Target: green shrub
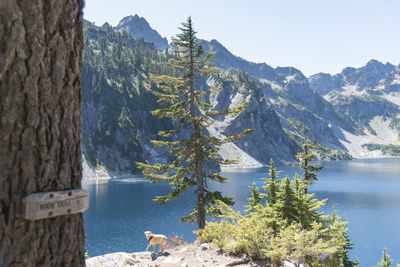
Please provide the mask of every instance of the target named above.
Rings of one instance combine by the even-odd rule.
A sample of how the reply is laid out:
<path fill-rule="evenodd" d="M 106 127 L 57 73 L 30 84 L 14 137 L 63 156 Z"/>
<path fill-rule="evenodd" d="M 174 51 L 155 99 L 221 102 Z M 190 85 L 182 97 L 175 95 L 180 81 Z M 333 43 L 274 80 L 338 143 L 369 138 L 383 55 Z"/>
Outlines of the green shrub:
<path fill-rule="evenodd" d="M 232 252 L 233 243 L 235 242 L 235 237 L 234 233 L 235 227 L 234 225 L 224 220 L 220 222 L 207 222 L 205 228 L 197 230 L 198 238 L 199 242 L 211 242 L 223 250 L 227 252 Z"/>
<path fill-rule="evenodd" d="M 264 193 L 253 185 L 251 189 L 252 195 L 249 199 L 249 203 L 246 215 L 241 215 L 222 202 L 218 202 L 217 206 L 222 213 L 217 222 L 207 222 L 205 228 L 197 231 L 199 241 L 213 243 L 225 252 L 240 256 L 245 255 L 254 260 L 264 260 L 279 267 L 286 260 L 296 264 L 305 263 L 311 266 L 338 266 L 344 263 L 352 267 L 354 263 L 343 257 L 347 254 L 347 249 L 351 249 L 350 242 L 347 236 L 346 222 L 340 219 L 337 215 L 328 216 L 316 210 L 324 204 L 326 200 L 318 201 L 313 194 L 304 193 L 304 182 L 296 176 L 290 183 L 288 178 L 277 180 L 277 172 L 271 162 L 270 176 L 275 178 L 265 179 Z M 272 188 L 277 190 L 277 194 L 269 194 L 268 190 Z M 289 201 L 291 209 L 281 208 L 286 206 Z"/>

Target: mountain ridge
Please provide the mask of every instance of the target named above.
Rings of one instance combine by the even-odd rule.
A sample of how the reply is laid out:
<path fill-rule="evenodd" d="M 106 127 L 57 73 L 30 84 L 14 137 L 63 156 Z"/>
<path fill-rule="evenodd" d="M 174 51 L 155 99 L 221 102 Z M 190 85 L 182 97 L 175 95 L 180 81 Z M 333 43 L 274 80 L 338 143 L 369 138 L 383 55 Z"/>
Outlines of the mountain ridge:
<path fill-rule="evenodd" d="M 295 161 L 294 155 L 300 151 L 301 144 L 307 142 L 316 144 L 320 159 L 346 159 L 351 158 L 350 154 L 357 157 L 367 157 L 369 152 L 363 145 L 375 139 L 383 145 L 390 144 L 382 135 L 384 129 L 396 132 L 390 126 L 397 116 L 399 108 L 384 97 L 389 96 L 397 100 L 396 92 L 400 75 L 396 66 L 372 60 L 365 69 L 348 68 L 342 72 L 346 77 L 341 74 L 333 75 L 319 73 L 306 78 L 299 69 L 291 67 L 280 67 L 274 68 L 264 63 L 253 63 L 234 55 L 216 40 L 207 41 L 199 40 L 206 50 L 216 52 L 212 62 L 218 68 L 216 73 L 209 77 L 198 81 L 198 86 L 203 87 L 217 85 L 222 88 L 221 92 L 212 95 L 208 101 L 216 108 L 222 108 L 237 104 L 241 101 L 249 101 L 249 109 L 235 118 L 223 118 L 208 130 L 214 134 L 220 135 L 229 134 L 245 128 L 256 128 L 256 133 L 220 150 L 224 157 L 239 157 L 241 161 L 237 167 L 251 166 L 258 167 L 268 162 L 270 157 L 280 163 Z M 169 160 L 167 151 L 158 151 L 151 146 L 150 139 L 157 139 L 157 130 L 172 127 L 169 121 L 156 120 L 149 112 L 158 106 L 151 91 L 158 90 L 148 79 L 150 73 L 169 73 L 163 64 L 169 56 L 166 50 L 160 49 L 152 43 L 134 36 L 130 37 L 116 28 L 104 24 L 101 28 L 85 21 L 85 31 L 83 113 L 83 144 L 85 156 L 92 166 L 100 165 L 118 173 L 136 172 L 134 161 L 160 162 Z M 343 94 L 356 83 L 365 87 L 360 91 L 351 89 L 357 93 L 370 92 L 367 98 Z M 380 108 L 366 117 L 363 112 L 376 103 Z M 121 104 L 117 107 L 111 99 Z M 362 139 L 364 143 L 357 143 L 357 139 Z M 349 146 L 348 139 L 354 140 Z"/>

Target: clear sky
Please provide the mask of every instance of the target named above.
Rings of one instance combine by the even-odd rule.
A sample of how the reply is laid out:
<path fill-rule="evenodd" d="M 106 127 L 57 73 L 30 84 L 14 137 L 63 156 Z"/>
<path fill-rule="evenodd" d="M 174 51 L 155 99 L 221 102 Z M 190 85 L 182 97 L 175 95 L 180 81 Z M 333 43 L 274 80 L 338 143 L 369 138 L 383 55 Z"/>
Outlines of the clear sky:
<path fill-rule="evenodd" d="M 365 65 L 368 60 L 376 59 L 384 63 L 389 62 L 396 65 L 400 64 L 400 0 L 244 0 L 105 0 L 85 0 L 84 18 L 98 25 L 108 22 L 114 26 L 125 16 L 137 14 L 145 18 L 160 35 L 169 39 L 179 32 L 177 28 L 190 14 L 199 38 L 208 40 L 216 39 L 235 55 L 254 62 L 264 62 L 272 66 L 293 66 L 299 69 L 307 76 L 318 72 L 337 73 L 347 66 L 358 67 Z"/>

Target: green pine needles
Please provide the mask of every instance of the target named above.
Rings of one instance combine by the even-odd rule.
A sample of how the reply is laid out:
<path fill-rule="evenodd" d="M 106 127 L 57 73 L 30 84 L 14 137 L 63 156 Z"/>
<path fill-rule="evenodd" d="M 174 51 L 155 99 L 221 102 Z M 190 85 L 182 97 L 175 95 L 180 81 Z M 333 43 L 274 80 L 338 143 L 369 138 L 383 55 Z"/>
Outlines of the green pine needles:
<path fill-rule="evenodd" d="M 338 217 L 335 212 L 332 216 L 324 215 L 319 209 L 325 204 L 326 200 L 318 200 L 314 194 L 305 193 L 304 189 L 307 185 L 306 181 L 295 175 L 292 179 L 288 177 L 280 178 L 276 169 L 271 159 L 269 174 L 269 178 L 264 179 L 264 185 L 259 189 L 254 183 L 251 187 L 251 196 L 248 200 L 248 204 L 244 215 L 239 214 L 222 202 L 217 203 L 223 212 L 218 222 L 207 222 L 206 227 L 197 232 L 199 242 L 212 242 L 226 252 L 238 255 L 245 255 L 254 260 L 264 260 L 274 266 L 282 266 L 284 261 L 292 262 L 296 267 L 302 263 L 308 266 L 356 266 L 349 260 L 347 251 L 353 247 L 348 237 L 346 222 Z"/>
<path fill-rule="evenodd" d="M 315 172 L 321 171 L 323 167 L 316 167 L 310 163 L 312 160 L 316 159 L 317 155 L 311 152 L 312 149 L 315 149 L 315 146 L 310 144 L 304 144 L 303 147 L 303 152 L 296 155 L 296 158 L 300 161 L 299 165 L 304 171 L 304 175 L 303 173 L 302 178 L 305 183 L 304 192 L 307 193 L 309 184 L 314 184 L 317 179 Z"/>
<path fill-rule="evenodd" d="M 383 250 L 383 256 L 381 260 L 378 264 L 378 266 L 383 267 L 391 267 L 391 265 L 393 261 L 390 256 L 387 252 L 387 248 L 385 247 Z"/>
<path fill-rule="evenodd" d="M 166 107 L 153 111 L 153 114 L 161 118 L 172 118 L 176 125 L 175 129 L 167 131 L 160 131 L 159 135 L 164 140 L 153 140 L 152 143 L 157 147 L 169 147 L 171 153 L 175 156 L 175 160 L 170 164 L 158 164 L 150 165 L 142 163 L 137 163 L 138 167 L 142 170 L 144 175 L 154 183 L 166 181 L 173 190 L 168 195 L 156 197 L 155 201 L 164 204 L 179 197 L 182 193 L 196 187 L 197 204 L 193 213 L 180 219 L 184 222 L 197 222 L 199 230 L 204 228 L 206 215 L 213 215 L 219 213 L 214 204 L 219 200 L 228 205 L 233 205 L 232 198 L 225 197 L 218 191 L 211 192 L 207 190 L 207 179 L 219 182 L 225 182 L 228 178 L 221 176 L 217 173 L 210 170 L 217 164 L 230 164 L 237 161 L 230 159 L 222 159 L 218 154 L 220 148 L 224 143 L 236 141 L 253 130 L 248 129 L 239 134 L 221 139 L 210 135 L 206 128 L 213 123 L 213 118 L 222 115 L 236 116 L 245 109 L 248 103 L 243 103 L 239 106 L 221 111 L 214 110 L 212 105 L 205 101 L 205 97 L 220 90 L 218 87 L 212 87 L 205 90 L 200 90 L 196 88 L 198 78 L 212 73 L 215 69 L 211 64 L 212 53 L 204 54 L 203 47 L 198 45 L 195 31 L 190 16 L 180 28 L 181 32 L 172 41 L 175 46 L 174 55 L 168 62 L 169 67 L 177 76 L 162 75 L 158 76 L 152 75 L 151 80 L 159 86 L 162 92 L 153 92 L 158 98 L 158 102 L 164 103 Z"/>

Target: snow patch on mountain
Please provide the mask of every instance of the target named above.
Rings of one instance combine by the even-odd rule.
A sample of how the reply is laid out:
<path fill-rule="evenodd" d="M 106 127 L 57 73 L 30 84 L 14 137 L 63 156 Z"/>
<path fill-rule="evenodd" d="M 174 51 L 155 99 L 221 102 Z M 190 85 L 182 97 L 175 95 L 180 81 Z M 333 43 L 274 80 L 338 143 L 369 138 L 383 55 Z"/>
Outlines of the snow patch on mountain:
<path fill-rule="evenodd" d="M 385 155 L 380 151 L 370 151 L 366 148 L 362 147 L 362 145 L 371 143 L 387 145 L 391 144 L 396 145 L 400 143 L 399 136 L 399 132 L 389 127 L 390 120 L 384 120 L 382 117 L 378 116 L 373 119 L 369 123 L 371 127 L 376 133 L 376 135 L 374 135 L 365 131 L 368 134 L 360 135 L 356 135 L 349 132 L 336 126 L 332 126 L 335 134 L 339 140 L 346 148 L 353 157 L 360 158 L 376 158 L 389 157 Z"/>
<path fill-rule="evenodd" d="M 384 96 L 385 99 L 399 106 L 400 108 L 400 92 L 396 93 L 391 93 Z"/>
<path fill-rule="evenodd" d="M 348 96 L 353 95 L 360 96 L 364 94 L 364 91 L 360 91 L 357 89 L 359 89 L 357 85 L 347 85 L 342 87 L 343 90 L 341 94 Z"/>
<path fill-rule="evenodd" d="M 391 81 L 391 85 L 400 84 L 400 74 L 398 73 L 397 72 L 394 76 L 394 78 L 392 82 Z"/>
<path fill-rule="evenodd" d="M 378 116 L 371 120 L 370 125 L 374 130 L 376 132 L 376 136 L 373 136 L 372 140 L 371 141 L 372 143 L 383 144 L 395 144 L 393 145 L 399 144 L 398 135 L 399 134 L 397 130 L 393 129 L 389 126 L 391 120 L 390 119 L 384 120 L 382 117 Z"/>

